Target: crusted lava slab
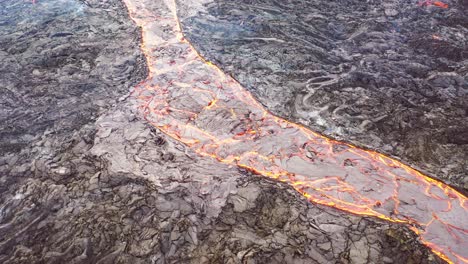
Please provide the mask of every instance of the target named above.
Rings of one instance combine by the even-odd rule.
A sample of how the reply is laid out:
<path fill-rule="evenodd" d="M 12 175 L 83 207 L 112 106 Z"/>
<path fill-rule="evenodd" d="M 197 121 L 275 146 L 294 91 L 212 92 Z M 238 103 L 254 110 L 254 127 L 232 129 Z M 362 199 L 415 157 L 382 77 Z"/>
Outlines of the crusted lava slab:
<path fill-rule="evenodd" d="M 197 14 L 181 1 L 181 9 L 187 8 L 188 13 L 181 12 L 184 32 L 201 54 L 238 80 L 255 95 L 261 103 L 274 113 L 301 123 L 327 135 L 396 156 L 438 178 L 462 188 L 468 188 L 468 85 L 467 50 L 468 22 L 466 1 L 449 0 L 443 2 L 407 0 L 403 1 L 360 1 L 356 0 L 334 1 L 281 1 L 271 0 L 237 1 L 213 0 L 206 3 L 203 11 Z"/>

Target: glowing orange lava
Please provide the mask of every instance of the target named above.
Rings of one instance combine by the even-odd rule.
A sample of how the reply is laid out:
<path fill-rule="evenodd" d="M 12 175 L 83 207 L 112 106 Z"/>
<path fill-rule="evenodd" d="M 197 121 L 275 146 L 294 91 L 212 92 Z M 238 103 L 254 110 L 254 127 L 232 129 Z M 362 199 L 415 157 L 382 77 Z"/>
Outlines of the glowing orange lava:
<path fill-rule="evenodd" d="M 426 0 L 422 2 L 419 2 L 418 5 L 421 6 L 436 6 L 441 8 L 446 9 L 450 6 L 449 5 L 443 2 L 439 1 L 434 1 L 434 2 L 431 0 Z"/>
<path fill-rule="evenodd" d="M 445 9 L 448 8 L 448 4 L 438 1 L 436 1 L 432 4 L 434 5 Z"/>
<path fill-rule="evenodd" d="M 348 144 L 332 140 L 301 126 L 277 117 L 267 111 L 238 83 L 200 55 L 183 36 L 177 16 L 175 0 L 152 1 L 148 0 L 124 0 L 132 18 L 142 29 L 142 49 L 146 56 L 149 69 L 149 77 L 136 87 L 133 93 L 138 99 L 146 119 L 153 125 L 168 135 L 184 143 L 201 155 L 211 157 L 227 164 L 232 164 L 289 184 L 311 201 L 360 215 L 377 217 L 388 221 L 407 224 L 433 252 L 450 263 L 468 262 L 468 231 L 467 198 L 452 188 L 428 177 L 400 162 L 376 152 L 360 149 Z"/>

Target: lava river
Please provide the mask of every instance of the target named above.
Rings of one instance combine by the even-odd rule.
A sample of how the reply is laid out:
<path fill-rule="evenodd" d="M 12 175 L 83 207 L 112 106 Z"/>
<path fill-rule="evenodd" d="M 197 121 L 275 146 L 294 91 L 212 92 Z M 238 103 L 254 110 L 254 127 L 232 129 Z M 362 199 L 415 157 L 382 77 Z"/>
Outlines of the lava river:
<path fill-rule="evenodd" d="M 146 0 L 124 0 L 132 18 L 142 29 L 142 48 L 146 56 L 149 69 L 149 77 L 135 88 L 133 95 L 138 98 L 143 113 L 148 122 L 170 136 L 184 143 L 201 155 L 213 157 L 221 162 L 238 166 L 289 184 L 311 201 L 320 204 L 331 206 L 351 213 L 379 218 L 408 225 L 432 251 L 447 261 L 453 263 L 468 263 L 468 203 L 466 197 L 450 187 L 428 177 L 396 160 L 375 152 L 357 148 L 348 144 L 334 141 L 301 126 L 276 117 L 264 109 L 239 83 L 202 57 L 197 52 L 183 36 L 177 16 L 177 3 L 173 0 L 156 1 Z"/>

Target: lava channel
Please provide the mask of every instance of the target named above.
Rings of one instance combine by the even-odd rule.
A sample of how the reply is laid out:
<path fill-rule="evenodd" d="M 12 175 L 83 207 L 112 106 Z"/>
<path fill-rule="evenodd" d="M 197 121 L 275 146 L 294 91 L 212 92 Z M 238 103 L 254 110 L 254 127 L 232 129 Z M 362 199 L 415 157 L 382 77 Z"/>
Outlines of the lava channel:
<path fill-rule="evenodd" d="M 237 82 L 201 56 L 184 37 L 178 20 L 175 0 L 154 1 L 148 0 L 124 0 L 131 17 L 142 29 L 142 49 L 148 62 L 149 77 L 137 86 L 132 93 L 137 99 L 147 121 L 168 135 L 188 145 L 200 155 L 212 157 L 223 163 L 235 165 L 289 184 L 312 202 L 333 207 L 355 214 L 374 217 L 408 225 L 433 252 L 450 263 L 468 263 L 468 235 L 467 198 L 452 188 L 423 174 L 396 160 L 375 152 L 361 149 L 348 144 L 332 140 L 299 125 L 274 116 L 266 110 Z"/>

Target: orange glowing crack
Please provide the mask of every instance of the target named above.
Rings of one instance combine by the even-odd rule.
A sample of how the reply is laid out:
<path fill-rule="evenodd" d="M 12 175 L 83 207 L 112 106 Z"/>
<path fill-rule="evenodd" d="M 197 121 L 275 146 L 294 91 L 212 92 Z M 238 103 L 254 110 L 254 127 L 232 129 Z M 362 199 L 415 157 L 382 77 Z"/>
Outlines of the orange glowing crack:
<path fill-rule="evenodd" d="M 421 6 L 435 6 L 441 8 L 446 9 L 450 6 L 449 5 L 443 2 L 439 1 L 434 1 L 434 2 L 431 0 L 424 0 L 426 1 L 419 2 L 418 5 Z"/>
<path fill-rule="evenodd" d="M 438 1 L 436 1 L 432 4 L 434 5 L 442 8 L 446 8 L 444 9 L 448 8 L 448 4 Z"/>
<path fill-rule="evenodd" d="M 142 29 L 142 50 L 146 57 L 149 70 L 149 77 L 137 86 L 132 93 L 139 102 L 139 106 L 147 121 L 171 137 L 189 146 L 200 155 L 213 158 L 223 163 L 235 165 L 289 184 L 312 202 L 337 208 L 354 214 L 375 217 L 392 222 L 405 224 L 419 236 L 421 241 L 440 257 L 450 263 L 468 263 L 468 203 L 466 197 L 452 188 L 423 174 L 400 162 L 376 152 L 362 149 L 327 138 L 304 127 L 275 116 L 266 110 L 237 82 L 199 54 L 184 37 L 178 20 L 175 0 L 152 1 L 148 0 L 124 0 L 131 17 Z"/>

